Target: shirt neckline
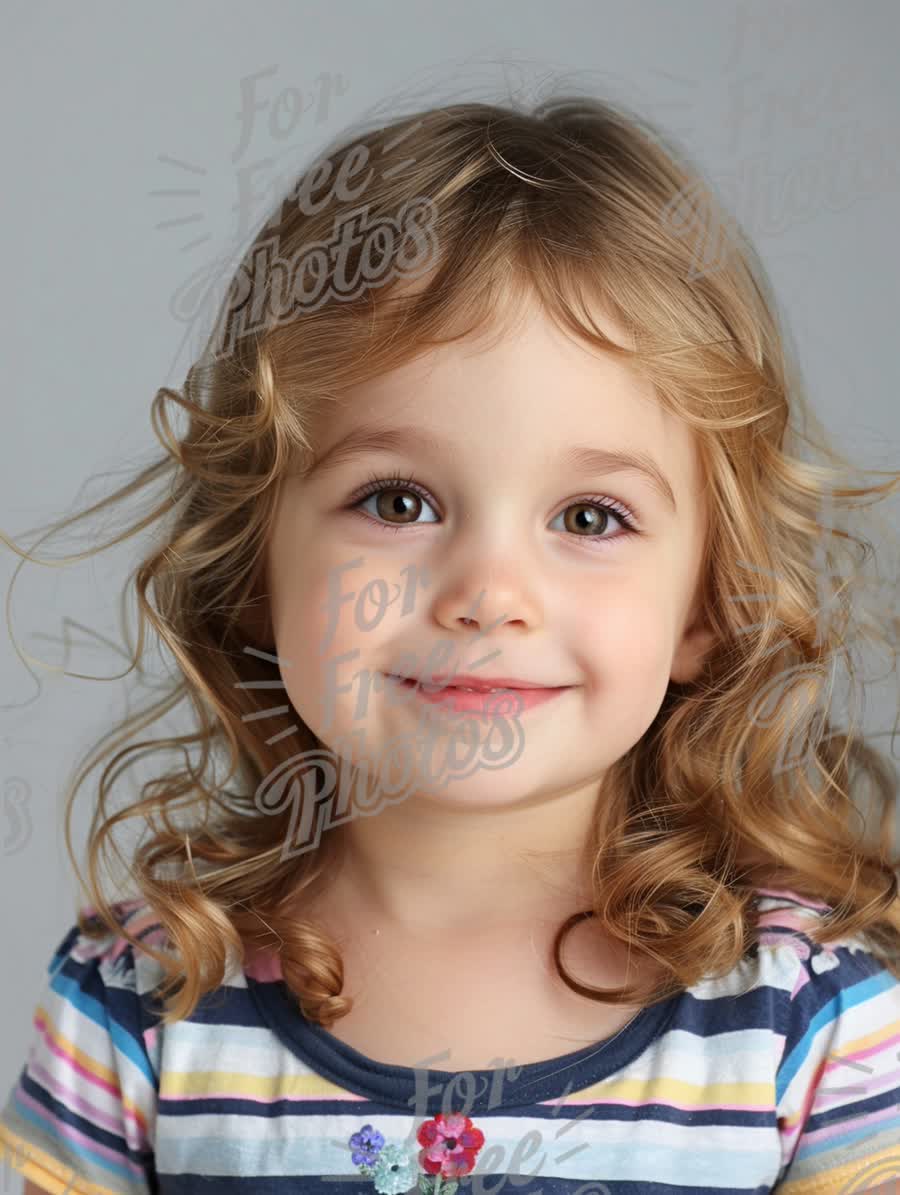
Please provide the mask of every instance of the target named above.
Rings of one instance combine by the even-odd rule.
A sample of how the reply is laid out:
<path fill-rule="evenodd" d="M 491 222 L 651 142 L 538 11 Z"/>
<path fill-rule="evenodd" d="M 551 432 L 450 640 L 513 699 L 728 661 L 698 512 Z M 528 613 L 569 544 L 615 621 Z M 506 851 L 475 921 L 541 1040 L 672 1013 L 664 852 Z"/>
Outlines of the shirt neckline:
<path fill-rule="evenodd" d="M 445 1071 L 424 1060 L 421 1069 L 373 1060 L 303 1015 L 283 979 L 262 981 L 247 977 L 248 990 L 264 1020 L 287 1048 L 316 1073 L 345 1089 L 372 1101 L 430 1117 L 447 1110 L 451 1092 L 473 1115 L 553 1100 L 595 1084 L 622 1069 L 643 1052 L 664 1029 L 683 994 L 679 992 L 640 1010 L 628 1023 L 610 1037 L 555 1057 L 516 1067 L 458 1071 Z"/>

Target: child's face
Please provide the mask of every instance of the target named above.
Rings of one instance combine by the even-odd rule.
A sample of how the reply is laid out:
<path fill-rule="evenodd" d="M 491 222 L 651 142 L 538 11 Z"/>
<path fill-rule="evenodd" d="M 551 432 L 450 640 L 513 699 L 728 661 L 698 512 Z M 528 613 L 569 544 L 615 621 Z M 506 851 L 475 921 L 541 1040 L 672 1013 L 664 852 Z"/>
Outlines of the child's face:
<path fill-rule="evenodd" d="M 272 530 L 268 568 L 272 623 L 286 691 L 297 713 L 327 747 L 360 734 L 351 758 L 376 760 L 395 745 L 392 775 L 411 767 L 411 792 L 447 803 L 494 806 L 591 785 L 642 737 L 660 708 L 669 680 L 691 680 L 712 640 L 703 628 L 692 628 L 692 608 L 706 529 L 694 448 L 689 430 L 657 404 L 650 387 L 618 364 L 568 339 L 533 305 L 520 327 L 486 351 L 471 343 L 448 345 L 358 389 L 315 429 L 316 461 L 362 426 L 389 429 L 412 425 L 435 445 L 363 451 L 285 482 Z M 427 777 L 443 767 L 448 733 L 441 731 L 429 759 L 422 759 L 423 719 L 435 709 L 386 676 L 424 676 L 430 663 L 433 672 L 521 678 L 565 690 L 519 717 L 525 746 L 507 766 L 474 770 L 444 786 Z M 676 509 L 645 473 L 577 469 L 565 457 L 575 446 L 651 457 L 671 489 Z M 641 534 L 627 535 L 615 512 L 603 512 L 610 499 L 630 510 Z M 362 497 L 354 514 L 357 495 L 373 478 L 386 479 L 383 490 Z M 390 478 L 416 479 L 427 493 L 421 494 Z M 621 342 L 622 332 L 607 319 L 600 325 Z M 457 758 L 466 759 L 466 737 L 457 745 Z M 491 723 L 477 723 L 483 744 Z M 335 665 L 336 656 L 359 653 Z"/>

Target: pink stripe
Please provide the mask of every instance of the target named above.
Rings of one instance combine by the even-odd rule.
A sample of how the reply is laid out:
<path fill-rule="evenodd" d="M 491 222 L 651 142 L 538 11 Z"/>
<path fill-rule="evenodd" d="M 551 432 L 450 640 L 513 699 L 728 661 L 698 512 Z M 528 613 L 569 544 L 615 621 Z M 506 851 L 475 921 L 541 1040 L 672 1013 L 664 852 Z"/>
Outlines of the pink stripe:
<path fill-rule="evenodd" d="M 883 1039 L 881 1043 L 867 1049 L 857 1051 L 851 1054 L 840 1054 L 840 1062 L 836 1061 L 830 1066 L 826 1065 L 825 1073 L 832 1074 L 840 1069 L 842 1073 L 840 1087 L 861 1086 L 864 1082 L 861 1078 L 855 1082 L 851 1082 L 842 1066 L 843 1061 L 858 1060 L 884 1054 L 889 1047 L 900 1043 L 900 1032 Z M 897 1080 L 900 1080 L 900 1068 L 895 1070 L 877 1075 L 879 1085 L 883 1082 L 888 1081 L 887 1090 L 891 1090 Z M 854 1093 L 843 1091 L 824 1091 L 820 1094 L 833 1094 L 840 1097 Z M 869 1095 L 876 1094 L 873 1090 Z M 847 1078 L 846 1084 L 842 1081 Z M 864 1094 L 859 1092 L 860 1097 Z M 866 1068 L 873 1070 L 877 1068 Z"/>
<path fill-rule="evenodd" d="M 118 1084 L 111 1084 L 89 1071 L 70 1054 L 54 1041 L 43 1019 L 36 1015 L 34 1023 L 42 1032 L 43 1039 L 49 1051 L 66 1066 L 95 1087 L 102 1089 L 112 1096 L 122 1107 L 123 1116 L 131 1126 L 139 1141 L 143 1142 L 147 1141 L 147 1127 L 143 1116 L 131 1108 L 126 1107 Z M 30 1068 L 36 1073 L 38 1069 L 33 1063 Z M 42 1074 L 47 1075 L 46 1071 L 41 1068 Z"/>
<path fill-rule="evenodd" d="M 142 1168 L 125 1155 L 107 1146 L 103 1146 L 50 1113 L 34 1099 L 18 1088 L 17 1099 L 23 1106 L 28 1108 L 43 1121 L 51 1135 L 81 1147 L 92 1159 L 104 1158 L 110 1162 L 126 1168 L 139 1179 L 145 1177 Z"/>
<path fill-rule="evenodd" d="M 807 1095 L 801 1114 L 795 1119 L 791 1126 L 782 1128 L 782 1134 L 787 1141 L 798 1134 L 805 1126 L 810 1114 L 814 1110 L 816 1114 L 826 1110 L 820 1097 L 834 1095 L 839 1101 L 828 1108 L 843 1107 L 850 1092 L 819 1090 L 819 1086 L 825 1076 L 831 1076 L 842 1064 L 837 1062 L 830 1066 L 826 1058 L 819 1066 Z M 879 1044 L 852 1054 L 841 1054 L 841 1059 L 854 1060 L 878 1054 L 900 1041 L 900 1033 L 881 1040 Z M 833 1125 L 804 1134 L 804 1142 L 825 1140 L 848 1131 L 845 1123 L 837 1122 Z M 864 1127 L 892 1114 L 892 1108 L 853 1118 L 851 1128 Z M 900 1070 L 878 1076 L 879 1082 L 888 1081 L 885 1090 L 890 1090 L 900 1075 Z M 849 1081 L 843 1087 L 853 1085 Z"/>
<path fill-rule="evenodd" d="M 855 1134 L 859 1129 L 874 1127 L 885 1122 L 893 1122 L 897 1117 L 897 1106 L 891 1106 L 877 1112 L 873 1112 L 863 1116 L 854 1116 L 851 1121 L 838 1122 L 813 1131 L 808 1131 L 803 1135 L 802 1146 L 815 1145 L 839 1138 L 851 1132 Z"/>
<path fill-rule="evenodd" d="M 40 1085 L 55 1095 L 63 1103 L 89 1120 L 101 1123 L 112 1132 L 121 1131 L 121 1124 L 83 1097 L 74 1089 L 62 1082 L 40 1065 L 32 1065 L 29 1069 L 30 1076 L 39 1081 Z"/>
<path fill-rule="evenodd" d="M 804 960 L 810 958 L 811 950 L 809 944 L 795 934 L 791 935 L 779 934 L 769 928 L 758 934 L 757 940 L 759 945 L 769 947 L 790 947 L 798 957 Z"/>
<path fill-rule="evenodd" d="M 57 1044 L 54 1039 L 47 1023 L 41 1015 L 37 1012 L 33 1023 L 38 1030 L 49 1052 L 59 1059 L 76 1073 L 92 1084 L 101 1088 L 116 1099 L 121 1099 L 121 1093 L 118 1084 L 112 1084 L 88 1070 L 67 1051 Z"/>
<path fill-rule="evenodd" d="M 815 923 L 812 918 L 793 912 L 782 912 L 773 910 L 759 915 L 756 923 L 760 928 L 781 927 L 803 932 L 811 928 Z"/>
<path fill-rule="evenodd" d="M 848 1054 L 841 1053 L 840 1060 L 854 1060 L 871 1057 L 885 1051 L 888 1047 L 900 1043 L 900 1031 L 896 1032 L 886 1031 L 877 1041 L 866 1047 Z M 870 1006 L 867 1011 L 871 1014 L 872 1010 Z M 841 1065 L 836 1062 L 835 1066 Z M 897 1024 L 896 1020 L 893 1024 Z"/>

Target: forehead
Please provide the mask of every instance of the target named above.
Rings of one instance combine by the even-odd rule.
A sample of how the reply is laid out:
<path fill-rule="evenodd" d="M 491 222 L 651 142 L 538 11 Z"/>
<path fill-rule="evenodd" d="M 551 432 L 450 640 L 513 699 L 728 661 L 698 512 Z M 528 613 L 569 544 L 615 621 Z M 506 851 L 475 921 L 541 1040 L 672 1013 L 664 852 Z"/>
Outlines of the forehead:
<path fill-rule="evenodd" d="M 539 307 L 530 304 L 516 321 L 430 350 L 393 370 L 347 390 L 336 404 L 319 413 L 311 428 L 315 463 L 345 450 L 358 456 L 367 442 L 375 447 L 391 443 L 394 429 L 404 428 L 402 443 L 418 455 L 473 461 L 489 471 L 513 460 L 523 469 L 550 469 L 573 457 L 574 447 L 642 456 L 657 464 L 675 492 L 695 489 L 697 463 L 691 430 L 658 402 L 651 384 L 627 364 L 562 331 Z M 594 315 L 597 325 L 617 343 L 628 344 L 621 328 L 608 315 Z"/>

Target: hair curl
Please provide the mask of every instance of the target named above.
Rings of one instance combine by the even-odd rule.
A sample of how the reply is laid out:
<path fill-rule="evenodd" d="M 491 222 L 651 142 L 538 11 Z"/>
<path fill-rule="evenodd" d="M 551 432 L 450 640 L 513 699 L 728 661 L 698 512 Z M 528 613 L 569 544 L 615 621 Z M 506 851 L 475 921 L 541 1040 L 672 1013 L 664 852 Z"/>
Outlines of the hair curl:
<path fill-rule="evenodd" d="M 835 662 L 846 664 L 853 698 L 861 691 L 850 650 L 860 634 L 896 656 L 896 614 L 865 602 L 863 567 L 873 546 L 829 519 L 870 505 L 900 487 L 900 473 L 874 485 L 853 484 L 847 462 L 828 446 L 810 410 L 762 265 L 685 152 L 621 104 L 578 96 L 549 99 L 528 112 L 476 102 L 427 109 L 345 138 L 302 176 L 249 246 L 205 348 L 179 391 L 163 386 L 152 401 L 153 426 L 165 454 L 106 500 L 55 526 L 62 528 L 162 478 L 170 481 L 163 501 L 99 552 L 156 523 L 154 544 L 128 579 L 139 600 L 139 636 L 130 661 L 140 674 L 146 623 L 173 655 L 179 674 L 159 698 L 117 724 L 79 767 L 66 799 L 66 845 L 84 887 L 71 844 L 71 804 L 89 770 L 186 697 L 196 730 L 123 745 L 104 767 L 88 840 L 88 890 L 97 920 L 78 919 L 83 932 L 118 932 L 164 966 L 165 1023 L 188 1017 L 204 994 L 223 983 L 228 951 L 271 946 L 305 1017 L 327 1028 L 349 1010 L 339 950 L 313 919 L 297 919 L 305 897 L 325 890 L 337 840 L 326 834 L 315 850 L 284 858 L 288 814 L 262 817 L 254 798 L 267 777 L 290 756 L 322 746 L 302 721 L 292 742 L 257 733 L 279 665 L 258 648 L 272 642 L 266 602 L 266 543 L 282 477 L 314 459 L 312 423 L 346 388 L 390 370 L 430 347 L 496 326 L 524 295 L 536 296 L 557 324 L 648 376 L 662 404 L 694 430 L 713 514 L 702 571 L 702 606 L 717 643 L 696 681 L 670 685 L 652 727 L 610 771 L 590 842 L 594 906 L 559 926 L 555 965 L 571 990 L 608 1004 L 651 1003 L 734 966 L 753 943 L 755 885 L 777 881 L 833 906 L 814 936 L 819 941 L 862 931 L 899 976 L 900 900 L 890 838 L 897 786 L 893 761 L 875 749 L 852 716 L 845 731 L 832 724 Z M 325 180 L 350 178 L 361 161 L 376 159 L 364 196 L 369 224 L 398 229 L 401 213 L 428 214 L 433 258 L 413 281 L 400 269 L 410 239 L 381 237 L 380 281 L 248 329 L 237 295 L 253 271 L 254 254 L 275 243 L 282 260 L 298 260 L 360 206 L 359 190 L 334 185 L 326 202 L 299 202 Z M 661 966 L 663 981 L 613 989 L 587 988 L 566 972 L 559 955 L 564 934 L 584 916 Z M 113 846 L 116 825 L 134 819 L 150 834 L 134 848 L 128 873 L 161 922 L 176 953 L 155 950 L 124 931 L 100 889 L 98 861 Z M 110 814 L 107 797 L 128 760 L 170 747 L 185 759 L 141 786 L 141 798 Z M 270 263 L 253 298 L 277 314 L 283 274 Z M 631 348 L 609 340 L 591 319 L 598 302 L 630 332 Z M 865 792 L 882 808 L 874 842 L 861 806 Z M 169 402 L 185 410 L 189 423 L 180 438 L 167 419 Z M 360 269 L 363 247 L 357 243 L 346 258 L 351 277 Z M 228 747 L 225 781 L 215 780 L 217 751 Z M 698 272 L 697 251 L 714 266 Z"/>

